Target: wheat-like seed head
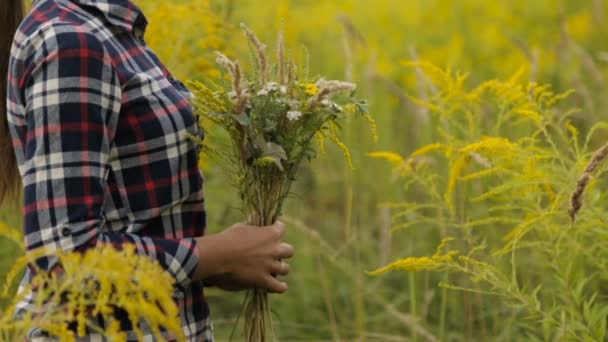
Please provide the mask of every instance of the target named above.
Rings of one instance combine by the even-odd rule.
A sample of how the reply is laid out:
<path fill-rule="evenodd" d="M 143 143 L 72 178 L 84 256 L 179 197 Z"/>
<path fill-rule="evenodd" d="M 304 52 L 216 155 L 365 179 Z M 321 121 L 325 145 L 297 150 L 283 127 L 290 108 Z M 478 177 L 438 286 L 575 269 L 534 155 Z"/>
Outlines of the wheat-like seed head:
<path fill-rule="evenodd" d="M 326 80 L 322 79 L 317 81 L 315 85 L 319 88 L 319 92 L 309 100 L 309 105 L 313 108 L 324 100 L 328 99 L 330 96 L 340 92 L 351 92 L 356 89 L 356 85 L 352 83 L 348 82 L 332 80 Z"/>
<path fill-rule="evenodd" d="M 284 35 L 282 31 L 279 34 L 277 46 L 278 62 L 278 80 L 280 85 L 285 85 L 287 81 L 287 65 L 285 47 Z"/>
<path fill-rule="evenodd" d="M 269 81 L 268 68 L 268 59 L 265 51 L 266 45 L 262 43 L 252 30 L 245 25 L 246 24 L 241 23 L 240 27 L 243 29 L 247 37 L 251 43 L 256 49 L 258 57 L 258 65 L 260 76 L 260 80 L 263 85 Z"/>
<path fill-rule="evenodd" d="M 230 59 L 222 53 L 216 51 L 215 53 L 217 57 L 216 62 L 221 66 L 227 70 L 230 75 L 232 79 L 232 86 L 235 98 L 234 101 L 235 104 L 234 109 L 235 113 L 239 114 L 243 112 L 249 103 L 250 97 L 248 93 L 246 85 L 246 81 L 242 74 L 241 68 L 239 63 Z"/>
<path fill-rule="evenodd" d="M 582 207 L 583 203 L 583 196 L 586 188 L 593 174 L 597 169 L 602 161 L 608 157 L 608 143 L 607 143 L 596 151 L 593 155 L 590 162 L 585 169 L 583 173 L 577 182 L 575 190 L 571 197 L 569 212 L 570 217 L 573 223 L 575 220 L 578 213 Z"/>
<path fill-rule="evenodd" d="M 216 62 L 221 66 L 224 68 L 234 77 L 234 62 L 228 58 L 228 57 L 221 53 L 217 51 L 215 53 L 216 57 Z"/>

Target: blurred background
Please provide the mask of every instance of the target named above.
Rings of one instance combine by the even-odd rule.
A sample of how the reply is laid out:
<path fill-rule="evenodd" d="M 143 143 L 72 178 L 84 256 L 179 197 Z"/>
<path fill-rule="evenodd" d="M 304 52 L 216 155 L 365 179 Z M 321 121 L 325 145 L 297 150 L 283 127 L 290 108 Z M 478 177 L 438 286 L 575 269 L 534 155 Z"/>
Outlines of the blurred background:
<path fill-rule="evenodd" d="M 606 118 L 606 78 L 608 70 L 608 3 L 602 0 L 569 1 L 565 0 L 374 0 L 276 0 L 254 1 L 216 0 L 136 0 L 151 22 L 145 39 L 177 78 L 208 81 L 221 78 L 212 52 L 217 50 L 246 63 L 250 60 L 246 40 L 238 26 L 242 21 L 255 31 L 274 55 L 277 33 L 284 27 L 289 53 L 302 62 L 309 54 L 311 74 L 357 82 L 359 97 L 369 100 L 370 112 L 377 122 L 378 141 L 363 118 L 353 117 L 343 124 L 342 139 L 350 149 L 354 167 L 349 167 L 341 150 L 328 143 L 325 153 L 303 169 L 284 213 L 289 230 L 287 238 L 297 249 L 289 277 L 290 293 L 270 298 L 279 341 L 487 341 L 543 340 L 544 335 L 518 323 L 526 316 L 519 309 L 504 306 L 501 298 L 438 288 L 439 281 L 466 282 L 457 275 L 427 272 L 395 273 L 373 278 L 366 273 L 401 257 L 431 255 L 446 233 L 434 225 L 417 224 L 391 234 L 395 221 L 395 209 L 382 203 L 416 202 L 417 196 L 386 163 L 367 156 L 372 151 L 390 151 L 406 156 L 417 149 L 442 137 L 438 119 L 411 99 L 432 97 L 432 86 L 421 69 L 404 66 L 404 61 L 429 61 L 443 69 L 468 73 L 466 84 L 473 86 L 492 79 L 508 79 L 519 71 L 523 81 L 549 83 L 557 91 L 576 90 L 561 106 L 581 109 L 571 120 L 581 131 Z M 209 231 L 215 232 L 243 219 L 232 186 L 222 170 L 203 157 L 202 164 L 205 176 Z M 228 340 L 244 297 L 212 290 L 207 292 L 218 341 Z M 0 280 L 21 251 L 7 240 L 0 239 Z M 0 210 L 0 220 L 17 230 L 20 226 L 20 210 L 18 205 Z M 501 234 L 482 232 L 479 239 L 500 241 Z M 597 147 L 603 136 L 595 136 L 590 145 Z M 213 144 L 213 127 L 209 127 L 208 144 Z M 490 123 L 496 118 L 489 115 L 483 119 Z"/>

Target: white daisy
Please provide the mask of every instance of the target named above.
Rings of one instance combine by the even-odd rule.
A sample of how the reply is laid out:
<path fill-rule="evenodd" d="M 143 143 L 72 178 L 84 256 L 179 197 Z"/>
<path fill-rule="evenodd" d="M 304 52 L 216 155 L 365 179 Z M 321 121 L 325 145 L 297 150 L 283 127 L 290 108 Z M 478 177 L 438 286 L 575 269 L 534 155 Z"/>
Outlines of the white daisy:
<path fill-rule="evenodd" d="M 264 88 L 266 88 L 273 91 L 278 89 L 279 87 L 278 83 L 276 82 L 269 82 L 265 84 Z"/>
<path fill-rule="evenodd" d="M 287 118 L 292 121 L 298 120 L 303 114 L 301 111 L 295 110 L 291 110 L 287 112 Z"/>
<path fill-rule="evenodd" d="M 266 96 L 270 93 L 279 90 L 279 86 L 278 83 L 274 82 L 267 82 L 262 89 L 257 92 L 257 95 L 260 96 Z"/>

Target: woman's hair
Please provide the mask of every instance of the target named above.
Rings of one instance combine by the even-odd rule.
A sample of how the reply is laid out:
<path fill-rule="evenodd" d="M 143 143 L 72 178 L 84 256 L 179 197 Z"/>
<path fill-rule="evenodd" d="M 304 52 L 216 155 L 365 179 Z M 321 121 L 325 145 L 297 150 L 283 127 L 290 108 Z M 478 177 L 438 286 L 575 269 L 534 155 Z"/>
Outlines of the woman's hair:
<path fill-rule="evenodd" d="M 24 7 L 23 0 L 0 0 L 0 206 L 10 197 L 16 197 L 19 191 L 20 186 L 20 182 L 18 170 L 8 125 L 7 112 L 7 82 L 10 53 L 13 37 L 24 15 Z"/>

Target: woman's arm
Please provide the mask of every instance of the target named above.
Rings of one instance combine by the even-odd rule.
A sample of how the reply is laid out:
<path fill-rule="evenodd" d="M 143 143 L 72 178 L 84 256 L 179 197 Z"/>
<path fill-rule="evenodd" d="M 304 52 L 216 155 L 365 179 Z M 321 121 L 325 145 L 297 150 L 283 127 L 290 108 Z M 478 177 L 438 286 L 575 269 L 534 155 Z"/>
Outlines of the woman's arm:
<path fill-rule="evenodd" d="M 154 259 L 184 287 L 192 281 L 221 276 L 240 286 L 263 287 L 276 292 L 283 292 L 287 286 L 268 275 L 286 273 L 276 259 L 289 257 L 293 252 L 291 247 L 280 243 L 282 227 L 267 230 L 241 225 L 236 225 L 222 233 L 205 237 L 174 240 L 102 231 L 103 219 L 102 208 L 107 176 L 109 171 L 110 147 L 115 133 L 121 106 L 121 86 L 109 55 L 97 36 L 71 25 L 52 24 L 30 39 L 28 52 L 15 61 L 13 67 L 20 69 L 20 87 L 25 105 L 23 117 L 13 119 L 22 121 L 15 126 L 24 128 L 16 132 L 15 144 L 23 153 L 20 169 L 23 177 L 24 191 L 25 238 L 27 250 L 43 248 L 51 252 L 58 250 L 83 251 L 104 243 L 120 248 L 126 244 L 134 245 L 138 253 Z M 46 257 L 36 261 L 43 270 L 60 272 L 56 258 Z"/>
<path fill-rule="evenodd" d="M 20 165 L 24 188 L 24 229 L 27 251 L 42 248 L 48 250 L 83 251 L 104 243 L 120 248 L 125 244 L 134 244 L 139 253 L 155 259 L 183 286 L 189 283 L 198 262 L 198 251 L 195 238 L 177 240 L 152 238 L 137 235 L 106 232 L 102 230 L 103 220 L 102 207 L 107 176 L 109 171 L 110 147 L 114 137 L 121 105 L 121 86 L 110 57 L 97 36 L 77 26 L 65 24 L 51 24 L 30 38 L 28 48 L 22 47 L 23 54 L 14 59 L 13 68 L 20 77 L 19 82 L 24 105 L 24 116 L 12 119 L 23 121 L 16 123 L 15 147 L 23 152 Z M 56 258 L 48 257 L 36 261 L 41 268 L 48 271 L 56 270 Z"/>

